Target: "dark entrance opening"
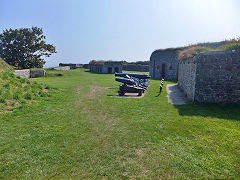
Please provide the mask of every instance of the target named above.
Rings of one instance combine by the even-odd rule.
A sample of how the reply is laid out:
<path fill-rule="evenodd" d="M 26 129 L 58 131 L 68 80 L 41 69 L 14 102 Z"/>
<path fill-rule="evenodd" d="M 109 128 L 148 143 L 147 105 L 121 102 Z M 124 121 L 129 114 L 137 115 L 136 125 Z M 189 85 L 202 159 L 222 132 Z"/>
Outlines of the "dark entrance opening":
<path fill-rule="evenodd" d="M 108 73 L 112 73 L 112 67 L 108 67 Z"/>
<path fill-rule="evenodd" d="M 161 75 L 162 78 L 165 78 L 166 72 L 166 65 L 164 64 L 162 64 L 162 68 Z"/>
<path fill-rule="evenodd" d="M 115 73 L 119 73 L 119 68 L 117 67 L 115 67 Z"/>

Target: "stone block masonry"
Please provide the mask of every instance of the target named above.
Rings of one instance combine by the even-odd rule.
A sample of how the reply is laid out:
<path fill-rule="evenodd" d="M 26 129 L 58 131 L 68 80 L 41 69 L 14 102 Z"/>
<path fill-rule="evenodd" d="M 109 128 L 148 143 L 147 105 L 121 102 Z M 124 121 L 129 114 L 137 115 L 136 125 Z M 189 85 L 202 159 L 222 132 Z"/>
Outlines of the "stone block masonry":
<path fill-rule="evenodd" d="M 134 65 L 131 64 L 127 65 L 123 65 L 123 70 L 130 71 L 135 71 L 144 72 L 148 72 L 149 70 L 149 65 Z"/>
<path fill-rule="evenodd" d="M 69 66 L 71 70 L 72 69 L 76 69 L 77 68 L 77 64 L 67 63 L 59 63 L 59 67 L 65 66 L 63 67 Z"/>
<path fill-rule="evenodd" d="M 70 66 L 63 66 L 59 67 L 55 67 L 54 69 L 57 70 L 64 70 L 62 71 L 70 70 Z"/>
<path fill-rule="evenodd" d="M 15 70 L 14 74 L 23 78 L 30 78 L 30 69 L 26 69 L 22 70 Z"/>
<path fill-rule="evenodd" d="M 24 69 L 22 70 L 15 70 L 14 74 L 23 78 L 32 78 L 41 77 L 45 76 L 45 70 L 43 69 Z"/>
<path fill-rule="evenodd" d="M 186 94 L 189 99 L 200 102 L 217 103 L 240 103 L 240 50 L 229 50 L 227 51 L 220 51 L 200 53 L 199 55 L 191 59 L 180 61 L 179 65 L 178 80 L 179 85 Z"/>

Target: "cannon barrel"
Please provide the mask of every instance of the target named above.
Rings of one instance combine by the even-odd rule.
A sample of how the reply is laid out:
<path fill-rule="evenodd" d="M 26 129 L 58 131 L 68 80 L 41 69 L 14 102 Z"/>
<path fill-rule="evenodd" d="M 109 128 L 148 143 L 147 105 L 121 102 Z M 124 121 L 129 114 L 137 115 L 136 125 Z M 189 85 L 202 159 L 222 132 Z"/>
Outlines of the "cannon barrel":
<path fill-rule="evenodd" d="M 137 78 L 142 79 L 149 79 L 150 77 L 150 76 L 146 74 L 142 74 L 128 73 L 115 73 L 115 76 L 121 77 L 125 77 L 126 79 L 127 75 L 128 75 L 128 76 Z"/>
<path fill-rule="evenodd" d="M 135 83 L 132 79 L 122 78 L 115 78 L 116 81 L 129 85 L 136 85 L 136 81 Z"/>

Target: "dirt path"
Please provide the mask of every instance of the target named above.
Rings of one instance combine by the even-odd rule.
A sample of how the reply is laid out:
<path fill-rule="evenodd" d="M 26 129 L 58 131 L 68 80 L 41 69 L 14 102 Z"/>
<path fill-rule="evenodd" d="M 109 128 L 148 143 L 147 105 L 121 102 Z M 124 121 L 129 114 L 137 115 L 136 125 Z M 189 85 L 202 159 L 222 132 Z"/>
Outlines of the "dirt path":
<path fill-rule="evenodd" d="M 187 100 L 185 96 L 181 90 L 179 89 L 178 85 L 174 84 L 169 84 L 166 86 L 167 92 L 168 102 L 175 105 L 179 105 L 186 104 Z"/>

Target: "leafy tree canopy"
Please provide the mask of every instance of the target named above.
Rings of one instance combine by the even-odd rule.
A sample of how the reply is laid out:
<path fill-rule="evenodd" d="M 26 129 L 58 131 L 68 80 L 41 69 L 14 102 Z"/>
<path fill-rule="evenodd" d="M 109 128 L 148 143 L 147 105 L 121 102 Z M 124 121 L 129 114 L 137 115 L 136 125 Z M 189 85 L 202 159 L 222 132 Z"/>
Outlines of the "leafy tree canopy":
<path fill-rule="evenodd" d="M 46 63 L 43 58 L 44 57 L 50 57 L 51 54 L 56 53 L 56 47 L 51 44 L 47 44 L 45 41 L 46 37 L 43 35 L 43 31 L 41 28 L 35 27 L 31 27 L 33 28 L 28 28 L 12 29 L 6 30 L 1 34 L 0 35 L 0 57 L 4 59 L 7 63 L 19 69 L 34 68 L 42 68 L 45 63 Z"/>

